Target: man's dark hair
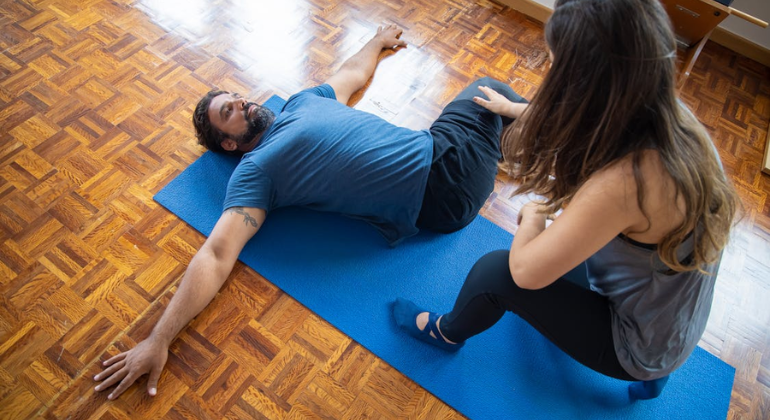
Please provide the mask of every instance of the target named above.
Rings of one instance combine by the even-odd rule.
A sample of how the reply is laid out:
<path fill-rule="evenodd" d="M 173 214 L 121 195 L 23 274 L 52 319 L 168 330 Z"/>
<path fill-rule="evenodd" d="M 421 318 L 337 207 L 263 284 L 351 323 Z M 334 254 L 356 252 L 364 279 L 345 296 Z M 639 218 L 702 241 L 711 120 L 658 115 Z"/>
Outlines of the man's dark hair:
<path fill-rule="evenodd" d="M 227 94 L 230 92 L 219 90 L 211 90 L 197 103 L 193 114 L 192 121 L 195 128 L 198 143 L 211 151 L 228 154 L 241 154 L 241 152 L 228 151 L 222 148 L 221 143 L 227 137 L 225 133 L 219 130 L 212 125 L 208 115 L 208 109 L 213 98 L 221 94 Z"/>

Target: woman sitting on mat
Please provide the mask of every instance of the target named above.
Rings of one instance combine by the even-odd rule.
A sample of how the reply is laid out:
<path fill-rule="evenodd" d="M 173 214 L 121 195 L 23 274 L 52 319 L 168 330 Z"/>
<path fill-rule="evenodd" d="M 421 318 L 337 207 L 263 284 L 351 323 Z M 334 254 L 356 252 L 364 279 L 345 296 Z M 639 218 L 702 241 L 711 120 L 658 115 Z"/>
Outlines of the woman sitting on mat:
<path fill-rule="evenodd" d="M 649 381 L 665 377 L 683 363 L 696 346 L 704 330 L 711 306 L 716 270 L 736 212 L 737 196 L 724 174 L 708 134 L 675 93 L 676 45 L 668 17 L 658 0 L 557 0 L 555 10 L 545 27 L 545 39 L 552 54 L 552 66 L 530 105 L 523 109 L 491 91 L 480 88 L 491 100 L 475 99 L 477 103 L 504 116 L 519 118 L 503 135 L 504 154 L 513 175 L 521 183 L 516 193 L 534 193 L 546 198 L 545 202 L 529 202 L 518 215 L 519 228 L 510 249 L 493 252 L 482 257 L 470 271 L 451 312 L 441 315 L 422 310 L 407 300 L 397 299 L 393 309 L 397 323 L 410 335 L 449 351 L 458 350 L 466 340 L 493 326 L 507 310 L 516 313 L 579 363 L 616 379 Z M 564 278 L 573 269 L 587 273 L 588 284 L 582 286 Z M 561 213 L 546 230 L 546 217 L 561 209 Z"/>

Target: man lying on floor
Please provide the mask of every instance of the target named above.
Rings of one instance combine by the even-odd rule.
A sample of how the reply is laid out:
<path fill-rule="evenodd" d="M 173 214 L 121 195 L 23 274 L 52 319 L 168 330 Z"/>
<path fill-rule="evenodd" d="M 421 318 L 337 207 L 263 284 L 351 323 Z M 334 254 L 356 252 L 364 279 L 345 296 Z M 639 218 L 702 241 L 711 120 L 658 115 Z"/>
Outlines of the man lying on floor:
<path fill-rule="evenodd" d="M 416 131 L 395 126 L 377 116 L 345 106 L 351 95 L 363 87 L 373 74 L 381 50 L 407 46 L 400 38 L 402 31 L 393 25 L 378 29 L 377 34 L 322 85 L 297 93 L 290 98 L 277 118 L 268 110 L 237 95 L 221 91 L 210 92 L 196 105 L 193 120 L 199 142 L 212 151 L 244 155 L 229 181 L 223 212 L 210 236 L 192 260 L 175 295 L 149 337 L 135 347 L 104 362 L 105 370 L 93 378 L 103 382 L 94 389 L 101 391 L 118 384 L 107 398 L 115 399 L 143 375 L 149 373 L 148 394 L 156 395 L 158 381 L 174 337 L 212 300 L 227 278 L 244 246 L 263 224 L 269 211 L 280 207 L 297 206 L 338 213 L 365 221 L 375 227 L 392 246 L 424 229 L 442 232 L 451 232 L 461 229 L 473 220 L 493 189 L 498 160 L 501 156 L 499 141 L 504 123 L 510 123 L 479 104 L 486 100 L 475 96 L 479 89 L 488 95 L 495 95 L 488 87 L 512 101 L 517 109 L 508 115 L 519 115 L 526 105 L 507 85 L 488 78 L 478 80 L 450 102 L 429 130 Z"/>

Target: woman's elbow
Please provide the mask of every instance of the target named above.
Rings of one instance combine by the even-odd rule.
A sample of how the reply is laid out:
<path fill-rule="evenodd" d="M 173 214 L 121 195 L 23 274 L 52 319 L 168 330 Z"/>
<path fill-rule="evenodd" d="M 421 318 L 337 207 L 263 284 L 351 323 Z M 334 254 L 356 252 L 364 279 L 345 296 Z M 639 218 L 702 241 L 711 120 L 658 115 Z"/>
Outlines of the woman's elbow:
<path fill-rule="evenodd" d="M 515 284 L 521 289 L 534 290 L 542 288 L 535 279 L 522 264 L 514 264 L 512 261 L 509 265 L 511 275 Z"/>

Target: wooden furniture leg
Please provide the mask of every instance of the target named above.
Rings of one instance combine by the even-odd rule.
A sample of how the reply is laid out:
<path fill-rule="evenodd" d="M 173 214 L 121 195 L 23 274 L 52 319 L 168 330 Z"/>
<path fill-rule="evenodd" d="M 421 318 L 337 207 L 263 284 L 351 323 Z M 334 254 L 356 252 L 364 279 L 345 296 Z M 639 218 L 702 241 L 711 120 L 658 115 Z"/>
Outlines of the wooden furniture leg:
<path fill-rule="evenodd" d="M 687 50 L 682 70 L 680 73 L 676 88 L 679 90 L 683 87 L 685 82 L 689 75 L 699 55 L 709 38 L 713 30 L 712 29 L 695 45 L 687 49 Z"/>

